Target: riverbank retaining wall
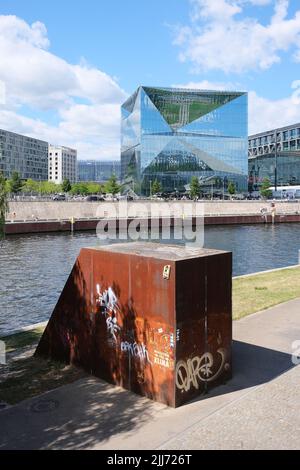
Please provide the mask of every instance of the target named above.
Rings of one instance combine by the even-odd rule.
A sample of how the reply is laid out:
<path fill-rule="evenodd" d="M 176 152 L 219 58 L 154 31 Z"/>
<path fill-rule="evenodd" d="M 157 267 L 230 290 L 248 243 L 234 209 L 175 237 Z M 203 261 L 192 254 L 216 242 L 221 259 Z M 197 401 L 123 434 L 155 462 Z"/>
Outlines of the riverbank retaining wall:
<path fill-rule="evenodd" d="M 118 213 L 118 202 L 64 202 L 59 201 L 41 202 L 34 201 L 30 202 L 22 202 L 18 201 L 10 203 L 5 226 L 6 234 L 34 233 L 68 231 L 95 230 L 99 219 L 103 217 L 112 217 Z M 257 201 L 216 201 L 216 202 L 203 202 L 204 225 L 250 224 L 272 223 L 271 202 Z M 275 223 L 300 222 L 300 202 L 283 202 L 279 201 L 275 203 L 276 208 Z M 151 210 L 149 201 L 129 202 L 127 206 L 128 211 L 127 224 L 134 218 L 149 218 Z M 160 202 L 160 224 L 163 218 L 170 215 L 170 205 L 172 210 L 171 225 L 178 219 L 182 218 L 182 209 L 183 203 L 176 201 L 168 203 Z M 262 208 L 266 210 L 264 214 L 260 213 Z M 153 202 L 154 206 L 159 202 Z"/>
<path fill-rule="evenodd" d="M 97 218 L 104 212 L 110 213 L 113 207 L 118 209 L 118 202 L 100 202 L 72 201 L 68 202 L 60 201 L 49 201 L 43 202 L 35 201 L 25 202 L 17 201 L 9 203 L 9 211 L 6 218 L 8 222 L 12 221 L 47 220 L 67 220 L 71 218 L 80 219 Z M 265 207 L 270 214 L 271 210 L 271 201 L 217 201 L 198 203 L 203 204 L 205 216 L 234 216 L 261 215 L 261 209 Z M 128 202 L 128 210 L 138 214 L 138 216 L 147 216 L 150 212 L 150 204 L 161 204 L 162 210 L 168 216 L 169 207 L 175 207 L 174 216 L 180 216 L 180 210 L 175 208 L 181 206 L 185 202 L 175 201 L 165 203 L 161 201 L 157 202 L 153 201 L 142 201 L 138 202 Z M 276 214 L 300 214 L 300 202 L 287 202 L 275 201 Z"/>

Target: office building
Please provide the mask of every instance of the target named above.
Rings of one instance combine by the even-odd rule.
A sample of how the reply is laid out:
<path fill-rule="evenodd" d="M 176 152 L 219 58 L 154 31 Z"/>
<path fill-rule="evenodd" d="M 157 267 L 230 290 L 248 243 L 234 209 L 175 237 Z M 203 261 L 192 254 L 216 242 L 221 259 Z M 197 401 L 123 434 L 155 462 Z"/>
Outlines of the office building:
<path fill-rule="evenodd" d="M 247 93 L 165 88 L 156 88 L 141 86 L 131 95 L 122 106 L 121 172 L 123 181 L 137 193 L 149 195 L 151 183 L 157 180 L 165 191 L 184 190 L 185 185 L 189 184 L 192 176 L 197 176 L 203 186 L 211 185 L 226 189 L 230 181 L 235 183 L 237 192 L 247 190 L 247 176 L 248 172 L 247 161 L 247 108 L 248 100 Z"/>
<path fill-rule="evenodd" d="M 78 181 L 103 182 L 107 181 L 114 173 L 119 181 L 120 178 L 121 170 L 121 162 L 116 160 L 82 160 L 78 162 Z"/>
<path fill-rule="evenodd" d="M 77 150 L 66 147 L 60 146 L 49 145 L 49 160 L 48 164 L 49 168 L 49 175 L 48 179 L 53 182 L 57 184 L 61 184 L 64 180 L 68 179 L 71 183 L 75 183 L 77 180 Z"/>
<path fill-rule="evenodd" d="M 272 186 L 300 185 L 300 123 L 284 127 L 264 132 L 249 136 L 248 146 L 249 191 L 258 190 L 262 182 L 265 178 L 269 179 Z"/>
<path fill-rule="evenodd" d="M 6 178 L 11 178 L 12 172 L 17 171 L 22 179 L 31 179 L 39 181 L 48 180 L 48 143 L 44 141 L 19 134 L 0 129 L 0 170 Z"/>

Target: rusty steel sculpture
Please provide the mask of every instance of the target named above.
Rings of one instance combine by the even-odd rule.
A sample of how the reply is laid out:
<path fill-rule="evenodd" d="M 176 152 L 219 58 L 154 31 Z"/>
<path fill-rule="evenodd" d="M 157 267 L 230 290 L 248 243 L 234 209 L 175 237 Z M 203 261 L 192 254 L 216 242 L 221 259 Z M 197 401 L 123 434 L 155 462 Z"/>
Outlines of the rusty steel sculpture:
<path fill-rule="evenodd" d="M 231 253 L 207 249 L 185 248 L 179 246 L 137 242 L 82 249 L 63 290 L 36 351 L 36 355 L 47 357 L 73 364 L 109 382 L 174 407 L 178 406 L 199 395 L 206 393 L 211 388 L 229 379 L 231 375 L 232 312 L 231 299 L 232 265 Z"/>

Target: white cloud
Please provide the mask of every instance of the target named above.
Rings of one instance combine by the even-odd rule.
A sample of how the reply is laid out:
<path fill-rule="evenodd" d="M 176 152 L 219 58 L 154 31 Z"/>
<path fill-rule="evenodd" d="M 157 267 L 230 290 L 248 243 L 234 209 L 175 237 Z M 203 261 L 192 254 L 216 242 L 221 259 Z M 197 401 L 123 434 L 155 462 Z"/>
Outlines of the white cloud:
<path fill-rule="evenodd" d="M 79 64 L 71 64 L 49 51 L 49 42 L 45 25 L 39 22 L 30 25 L 15 16 L 0 16 L 0 82 L 5 83 L 6 95 L 6 105 L 0 107 L 0 127 L 12 131 L 25 133 L 55 143 L 80 148 L 79 158 L 119 158 L 120 120 L 120 105 L 126 98 L 126 94 L 112 77 L 100 70 L 87 64 L 83 61 Z M 31 119 L 21 114 L 22 105 L 28 107 L 43 116 L 43 111 L 49 111 L 59 117 L 58 126 L 51 126 L 41 120 Z"/>
<path fill-rule="evenodd" d="M 269 4 L 273 1 L 271 0 L 249 0 L 248 3 L 249 3 L 255 6 L 264 6 Z M 248 0 L 245 0 L 245 3 L 247 3 L 247 1 Z"/>
<path fill-rule="evenodd" d="M 207 80 L 203 80 L 199 82 L 191 81 L 186 84 L 178 84 L 172 85 L 177 88 L 197 89 L 206 90 L 227 91 L 233 91 L 239 89 L 240 89 L 240 85 L 235 83 L 229 82 L 225 83 L 217 82 L 211 82 Z"/>
<path fill-rule="evenodd" d="M 276 100 L 271 100 L 257 95 L 257 93 L 253 91 L 249 92 L 249 134 L 252 134 L 285 126 L 300 122 L 300 94 L 298 90 L 287 97 Z"/>
<path fill-rule="evenodd" d="M 195 71 L 212 70 L 221 70 L 227 73 L 232 72 L 241 73 L 249 70 L 258 69 L 264 70 L 269 68 L 274 64 L 280 62 L 282 53 L 293 49 L 295 60 L 300 61 L 300 8 L 292 18 L 287 18 L 289 2 L 288 0 L 276 0 L 273 13 L 267 24 L 260 23 L 257 19 L 243 16 L 244 7 L 248 4 L 264 6 L 271 2 L 267 0 L 190 0 L 192 6 L 191 15 L 191 21 L 189 25 L 184 25 L 175 29 L 175 35 L 174 44 L 180 47 L 180 61 L 191 62 Z"/>

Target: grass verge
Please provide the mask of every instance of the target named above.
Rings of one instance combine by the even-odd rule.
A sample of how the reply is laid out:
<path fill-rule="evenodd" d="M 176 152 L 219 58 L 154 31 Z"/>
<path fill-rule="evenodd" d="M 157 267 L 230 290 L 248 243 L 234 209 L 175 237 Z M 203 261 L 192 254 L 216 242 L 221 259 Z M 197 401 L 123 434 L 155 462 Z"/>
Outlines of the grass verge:
<path fill-rule="evenodd" d="M 37 344 L 44 330 L 44 327 L 38 327 L 34 329 L 14 334 L 2 338 L 6 345 L 7 361 L 7 365 L 0 365 L 0 401 L 13 405 L 21 401 L 58 387 L 72 382 L 86 375 L 81 369 L 51 360 L 47 360 L 33 356 Z"/>
<path fill-rule="evenodd" d="M 80 369 L 57 362 L 34 357 L 32 356 L 15 360 L 10 362 L 8 367 L 9 369 L 0 382 L 0 400 L 10 404 L 15 404 L 21 401 L 58 387 L 72 382 L 86 375 L 81 369 Z"/>
<path fill-rule="evenodd" d="M 45 328 L 44 326 L 40 326 L 31 330 L 16 333 L 0 339 L 4 340 L 6 345 L 6 351 L 7 353 L 15 351 L 26 346 L 31 345 L 38 342 Z"/>
<path fill-rule="evenodd" d="M 300 297 L 300 267 L 298 268 L 285 269 L 267 273 L 233 279 L 233 318 L 236 320 L 248 315 L 271 307 L 295 298 Z"/>

